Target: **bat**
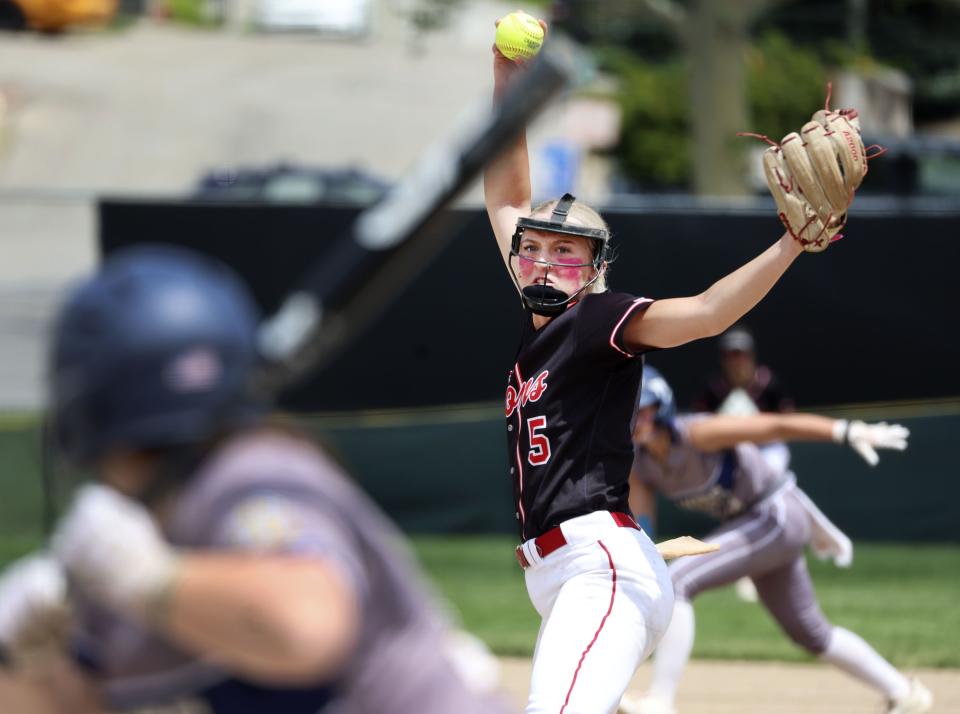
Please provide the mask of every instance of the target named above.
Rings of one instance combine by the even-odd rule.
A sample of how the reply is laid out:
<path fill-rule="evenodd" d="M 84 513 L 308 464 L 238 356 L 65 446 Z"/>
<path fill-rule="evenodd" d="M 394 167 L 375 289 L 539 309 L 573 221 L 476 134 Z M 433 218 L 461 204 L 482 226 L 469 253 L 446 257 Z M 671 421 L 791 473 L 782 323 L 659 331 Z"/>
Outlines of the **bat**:
<path fill-rule="evenodd" d="M 250 379 L 250 393 L 266 401 L 309 372 L 318 369 L 381 314 L 396 293 L 416 278 L 423 266 L 452 236 L 449 213 L 443 210 L 495 159 L 571 80 L 575 73 L 570 60 L 545 49 L 521 72 L 496 105 L 473 112 L 452 136 L 428 148 L 418 163 L 377 202 L 360 213 L 349 229 L 305 272 L 277 311 L 260 324 L 257 335 L 260 360 Z M 59 502 L 49 447 L 44 447 L 44 518 L 48 533 L 57 515 Z M 191 472 L 201 456 L 186 449 L 167 465 L 172 474 Z M 150 488 L 141 500 L 149 503 L 160 497 L 174 479 L 157 479 L 156 494 Z"/>
<path fill-rule="evenodd" d="M 657 549 L 665 560 L 692 555 L 699 555 L 718 551 L 721 547 L 717 544 L 704 542 L 691 536 L 682 536 L 675 538 L 655 544 Z"/>
<path fill-rule="evenodd" d="M 574 73 L 568 60 L 545 50 L 520 74 L 495 106 L 472 117 L 451 139 L 429 148 L 415 167 L 378 202 L 361 213 L 352 225 L 307 273 L 277 311 L 261 324 L 258 339 L 263 362 L 254 379 L 267 396 L 320 366 L 383 312 L 393 295 L 414 279 L 424 264 L 438 252 L 452 234 L 445 208 L 473 181 L 570 80 Z"/>
<path fill-rule="evenodd" d="M 252 378 L 251 389 L 269 397 L 308 372 L 319 367 L 378 316 L 396 292 L 415 278 L 422 266 L 452 236 L 443 210 L 503 151 L 570 81 L 574 71 L 569 60 L 545 50 L 536 57 L 489 111 L 477 113 L 450 138 L 429 148 L 417 165 L 377 202 L 359 215 L 349 230 L 308 270 L 278 310 L 258 327 L 258 346 L 262 359 Z M 186 448 L 165 466 L 172 473 L 186 473 L 200 454 Z M 51 524 L 57 511 L 52 477 L 45 468 L 45 520 Z M 166 479 L 157 479 L 158 486 L 142 496 L 143 502 L 151 502 L 163 494 Z M 9 656 L 0 646 L 0 670 L 9 665 Z"/>

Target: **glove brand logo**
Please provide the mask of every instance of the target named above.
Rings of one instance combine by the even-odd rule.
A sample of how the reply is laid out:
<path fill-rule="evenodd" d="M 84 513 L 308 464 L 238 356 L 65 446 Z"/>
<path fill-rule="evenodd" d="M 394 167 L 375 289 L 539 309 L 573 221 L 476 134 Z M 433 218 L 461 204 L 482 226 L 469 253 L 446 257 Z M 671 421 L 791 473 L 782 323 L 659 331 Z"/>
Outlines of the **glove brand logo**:
<path fill-rule="evenodd" d="M 527 402 L 535 402 L 539 400 L 546 390 L 548 386 L 546 380 L 549 374 L 549 370 L 545 370 L 536 377 L 526 380 L 520 386 L 519 392 L 511 385 L 507 387 L 506 394 L 506 417 L 509 418 L 518 407 L 526 406 Z"/>
<path fill-rule="evenodd" d="M 843 129 L 842 134 L 846 142 L 854 161 L 859 161 L 860 159 L 857 143 L 854 139 L 852 133 L 849 131 Z M 866 164 L 864 164 L 864 168 L 866 168 Z"/>

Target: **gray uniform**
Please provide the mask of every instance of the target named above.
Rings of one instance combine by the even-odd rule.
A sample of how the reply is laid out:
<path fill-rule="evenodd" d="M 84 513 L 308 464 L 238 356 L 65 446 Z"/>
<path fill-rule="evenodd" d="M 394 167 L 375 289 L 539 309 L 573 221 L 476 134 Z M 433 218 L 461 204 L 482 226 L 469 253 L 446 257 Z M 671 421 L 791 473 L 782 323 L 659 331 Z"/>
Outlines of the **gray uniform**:
<path fill-rule="evenodd" d="M 161 712 L 306 714 L 320 711 L 339 714 L 400 714 L 499 713 L 509 711 L 501 702 L 471 692 L 448 655 L 448 629 L 431 594 L 422 586 L 421 576 L 402 546 L 403 538 L 325 455 L 301 441 L 276 432 L 236 437 L 205 463 L 179 496 L 164 526 L 169 540 L 179 548 L 283 552 L 322 559 L 340 569 L 361 600 L 362 628 L 359 645 L 341 674 L 334 681 L 298 688 L 267 687 L 242 679 L 193 658 L 136 625 L 88 603 L 81 603 L 78 658 L 98 674 L 111 705 L 120 710 L 163 704 Z"/>
<path fill-rule="evenodd" d="M 683 508 L 703 513 L 722 521 L 722 525 L 704 539 L 722 546 L 717 553 L 676 560 L 670 567 L 676 599 L 692 600 L 701 592 L 731 583 L 744 576 L 752 577 L 761 601 L 792 640 L 814 654 L 822 653 L 829 641 L 831 626 L 818 606 L 803 551 L 811 536 L 809 516 L 802 505 L 793 473 L 774 470 L 754 444 L 742 443 L 731 449 L 718 452 L 701 452 L 689 443 L 688 428 L 690 424 L 709 415 L 677 417 L 675 437 L 665 463 L 658 462 L 643 447 L 637 450 L 633 467 L 633 477 Z"/>

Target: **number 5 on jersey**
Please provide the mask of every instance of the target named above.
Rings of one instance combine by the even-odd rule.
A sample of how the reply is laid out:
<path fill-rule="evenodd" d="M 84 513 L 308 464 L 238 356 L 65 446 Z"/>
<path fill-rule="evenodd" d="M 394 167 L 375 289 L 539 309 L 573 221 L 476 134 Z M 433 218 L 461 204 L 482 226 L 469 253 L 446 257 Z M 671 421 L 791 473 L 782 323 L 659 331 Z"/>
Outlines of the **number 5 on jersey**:
<path fill-rule="evenodd" d="M 547 425 L 545 416 L 530 417 L 527 421 L 527 426 L 529 435 L 530 449 L 528 456 L 528 462 L 532 465 L 536 466 L 545 464 L 549 460 L 551 455 L 549 438 L 544 434 L 539 432 L 545 429 Z"/>

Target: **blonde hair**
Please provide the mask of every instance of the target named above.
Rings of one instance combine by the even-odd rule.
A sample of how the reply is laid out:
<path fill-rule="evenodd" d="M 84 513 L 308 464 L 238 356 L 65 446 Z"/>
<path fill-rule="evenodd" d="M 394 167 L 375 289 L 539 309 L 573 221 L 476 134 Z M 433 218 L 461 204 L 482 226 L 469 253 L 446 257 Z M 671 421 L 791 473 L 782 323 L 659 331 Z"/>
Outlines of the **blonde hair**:
<path fill-rule="evenodd" d="M 588 228 L 604 229 L 610 236 L 610 228 L 598 211 L 580 200 L 576 200 L 571 206 L 568 215 L 568 220 L 572 220 L 573 224 Z M 597 279 L 589 288 L 588 293 L 602 293 L 608 290 L 606 278 L 609 272 L 609 264 L 605 262 Z M 546 214 L 548 218 L 560 199 L 550 199 L 535 206 L 531 212 L 531 218 L 540 214 Z"/>

